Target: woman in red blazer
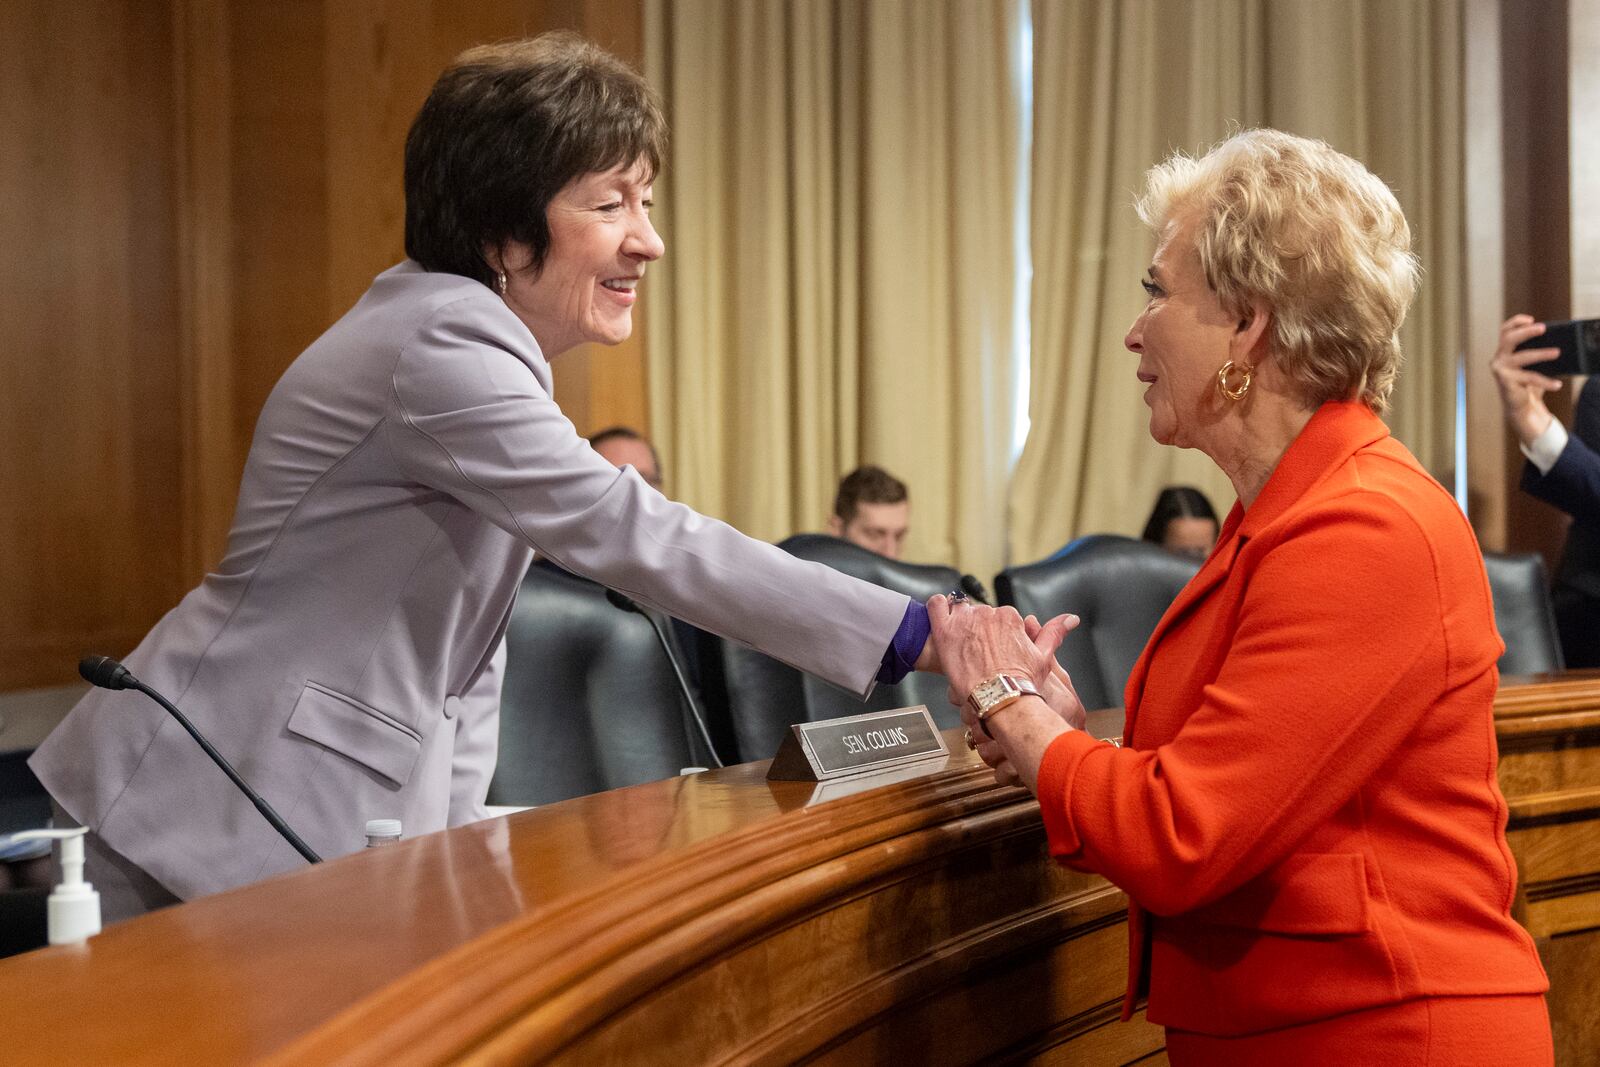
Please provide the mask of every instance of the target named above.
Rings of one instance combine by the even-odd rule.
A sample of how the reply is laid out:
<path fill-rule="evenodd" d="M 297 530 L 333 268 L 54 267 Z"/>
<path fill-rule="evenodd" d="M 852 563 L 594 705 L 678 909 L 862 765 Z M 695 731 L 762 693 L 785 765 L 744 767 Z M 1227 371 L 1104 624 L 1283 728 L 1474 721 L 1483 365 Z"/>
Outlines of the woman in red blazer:
<path fill-rule="evenodd" d="M 1128 682 L 1123 746 L 1087 736 L 1076 694 L 1044 649 L 1055 644 L 1008 610 L 934 600 L 934 636 L 956 693 L 973 693 L 965 713 L 981 753 L 1003 781 L 1021 781 L 1038 795 L 1053 855 L 1068 866 L 1102 873 L 1129 893 L 1131 949 L 1125 1016 L 1146 992 L 1149 1019 L 1165 1025 L 1173 1064 L 1550 1064 L 1553 1056 L 1544 996 L 1548 984 L 1530 936 L 1509 916 L 1517 874 L 1503 834 L 1508 809 L 1498 788 L 1492 708 L 1500 651 L 1481 554 L 1462 512 L 1380 421 L 1399 363 L 1397 332 L 1417 283 L 1408 227 L 1390 191 L 1360 164 L 1321 143 L 1263 129 L 1235 135 L 1198 160 L 1179 156 L 1154 169 L 1138 210 L 1158 236 L 1145 307 L 1128 334 L 1157 441 L 1202 450 L 1230 476 L 1239 497 L 1208 560 L 1163 618 Z"/>

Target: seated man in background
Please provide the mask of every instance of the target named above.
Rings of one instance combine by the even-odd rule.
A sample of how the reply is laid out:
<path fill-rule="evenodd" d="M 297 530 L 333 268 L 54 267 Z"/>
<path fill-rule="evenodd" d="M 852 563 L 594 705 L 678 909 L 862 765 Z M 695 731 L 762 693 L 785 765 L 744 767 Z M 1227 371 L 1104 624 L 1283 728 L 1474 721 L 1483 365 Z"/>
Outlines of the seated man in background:
<path fill-rule="evenodd" d="M 892 559 L 900 559 L 909 526 L 909 497 L 906 485 L 879 467 L 866 465 L 852 471 L 841 480 L 836 494 L 833 511 L 827 525 L 828 533 Z"/>
<path fill-rule="evenodd" d="M 1491 363 L 1507 419 L 1527 460 L 1520 483 L 1523 490 L 1571 515 L 1572 519 L 1553 589 L 1553 601 L 1565 662 L 1569 668 L 1600 667 L 1600 387 L 1583 387 L 1574 402 L 1574 425 L 1571 435 L 1549 410 L 1543 396 L 1562 387 L 1562 381 L 1528 369 L 1530 364 L 1552 359 L 1558 350 L 1544 347 L 1515 351 L 1517 345 L 1544 333 L 1544 324 L 1520 313 L 1502 323 L 1498 346 Z"/>
<path fill-rule="evenodd" d="M 650 486 L 660 492 L 662 487 L 661 463 L 654 447 L 640 432 L 624 426 L 612 426 L 591 436 L 588 441 L 593 449 L 614 466 L 620 468 L 631 465 Z"/>

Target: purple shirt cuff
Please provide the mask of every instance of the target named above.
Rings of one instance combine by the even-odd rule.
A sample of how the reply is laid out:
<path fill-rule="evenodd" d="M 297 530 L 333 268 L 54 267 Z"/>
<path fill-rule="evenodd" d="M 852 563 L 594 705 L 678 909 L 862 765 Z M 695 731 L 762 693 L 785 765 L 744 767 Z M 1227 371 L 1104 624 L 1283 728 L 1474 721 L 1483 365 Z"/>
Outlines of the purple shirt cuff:
<path fill-rule="evenodd" d="M 911 672 L 929 637 L 931 628 L 925 605 L 917 600 L 911 599 L 896 633 L 884 654 L 877 681 L 883 684 L 896 684 Z"/>

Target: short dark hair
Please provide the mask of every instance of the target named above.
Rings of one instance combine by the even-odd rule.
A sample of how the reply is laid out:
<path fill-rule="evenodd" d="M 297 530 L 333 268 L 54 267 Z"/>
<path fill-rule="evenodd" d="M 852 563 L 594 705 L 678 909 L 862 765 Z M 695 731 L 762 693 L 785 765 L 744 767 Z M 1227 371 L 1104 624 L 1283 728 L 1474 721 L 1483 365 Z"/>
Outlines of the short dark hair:
<path fill-rule="evenodd" d="M 878 466 L 864 465 L 850 472 L 840 481 L 833 506 L 834 514 L 846 525 L 854 519 L 861 504 L 893 504 L 908 501 L 908 490 L 904 483 Z"/>
<path fill-rule="evenodd" d="M 1164 543 L 1168 525 L 1175 519 L 1182 518 L 1202 518 L 1218 524 L 1217 515 L 1207 497 L 1199 489 L 1189 486 L 1168 486 L 1160 492 L 1142 535 L 1142 540 L 1158 544 Z"/>
<path fill-rule="evenodd" d="M 596 450 L 607 442 L 638 442 L 650 451 L 650 458 L 656 461 L 656 478 L 666 474 L 661 468 L 661 453 L 656 452 L 656 446 L 650 439 L 630 426 L 609 426 L 595 434 L 589 434 L 589 448 Z"/>
<path fill-rule="evenodd" d="M 628 440 L 640 442 L 646 446 L 655 462 L 659 473 L 661 468 L 660 458 L 652 442 L 641 433 L 627 426 L 616 425 L 601 430 L 589 436 L 588 441 L 591 447 L 597 450 L 607 440 Z"/>
<path fill-rule="evenodd" d="M 405 253 L 427 270 L 460 274 L 490 285 L 494 276 L 483 251 L 515 240 L 530 247 L 534 269 L 542 267 L 551 243 L 546 211 L 552 198 L 576 178 L 642 160 L 651 181 L 659 170 L 666 143 L 665 119 L 643 78 L 620 59 L 567 30 L 532 38 L 476 47 L 461 53 L 440 76 L 409 130 L 405 148 Z"/>
<path fill-rule="evenodd" d="M 639 441 L 649 444 L 644 435 L 630 427 L 620 425 L 616 425 L 601 430 L 589 436 L 588 440 L 592 447 L 597 447 L 605 441 L 612 439 L 619 439 Z"/>

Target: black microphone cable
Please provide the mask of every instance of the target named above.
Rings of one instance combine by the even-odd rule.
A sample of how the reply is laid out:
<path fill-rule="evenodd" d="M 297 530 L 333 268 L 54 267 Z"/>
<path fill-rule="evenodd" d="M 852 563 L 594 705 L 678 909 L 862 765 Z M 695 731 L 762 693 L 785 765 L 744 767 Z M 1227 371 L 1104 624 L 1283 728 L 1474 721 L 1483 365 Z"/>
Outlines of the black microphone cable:
<path fill-rule="evenodd" d="M 274 828 L 289 843 L 311 864 L 321 863 L 321 859 L 284 821 L 266 800 L 253 790 L 231 765 L 193 725 L 182 712 L 162 695 L 140 681 L 118 661 L 105 656 L 91 655 L 80 659 L 79 674 L 93 686 L 113 690 L 134 689 L 152 699 L 173 716 L 212 760 L 216 763 Z"/>

